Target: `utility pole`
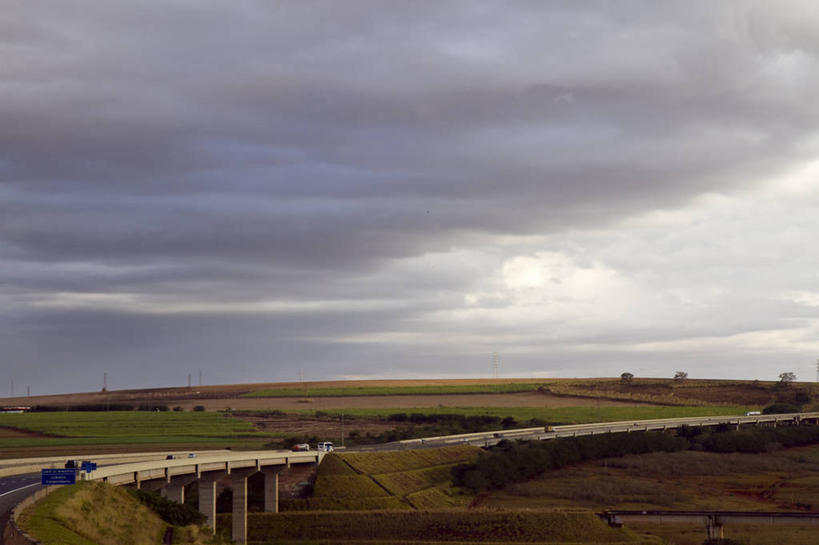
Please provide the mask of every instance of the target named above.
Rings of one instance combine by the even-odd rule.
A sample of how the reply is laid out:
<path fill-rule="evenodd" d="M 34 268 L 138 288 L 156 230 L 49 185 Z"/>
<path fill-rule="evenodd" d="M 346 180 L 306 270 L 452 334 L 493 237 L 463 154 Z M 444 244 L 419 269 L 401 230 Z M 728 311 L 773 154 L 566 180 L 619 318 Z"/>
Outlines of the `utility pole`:
<path fill-rule="evenodd" d="M 14 394 L 14 380 L 12 379 L 10 379 L 10 395 L 13 396 Z"/>
<path fill-rule="evenodd" d="M 201 388 L 202 384 L 202 370 L 199 370 L 199 385 Z"/>
<path fill-rule="evenodd" d="M 344 414 L 342 411 L 341 416 L 341 446 L 344 447 Z"/>
<path fill-rule="evenodd" d="M 492 362 L 493 378 L 497 379 L 498 377 L 500 363 L 499 354 L 498 352 L 493 352 L 491 358 Z"/>
<path fill-rule="evenodd" d="M 188 389 L 191 389 L 192 379 L 192 375 L 190 372 L 188 375 Z"/>
<path fill-rule="evenodd" d="M 27 385 L 27 397 L 30 397 L 31 393 L 30 395 L 30 385 Z"/>
<path fill-rule="evenodd" d="M 107 390 L 107 372 L 104 372 L 103 377 L 103 392 L 106 392 Z"/>

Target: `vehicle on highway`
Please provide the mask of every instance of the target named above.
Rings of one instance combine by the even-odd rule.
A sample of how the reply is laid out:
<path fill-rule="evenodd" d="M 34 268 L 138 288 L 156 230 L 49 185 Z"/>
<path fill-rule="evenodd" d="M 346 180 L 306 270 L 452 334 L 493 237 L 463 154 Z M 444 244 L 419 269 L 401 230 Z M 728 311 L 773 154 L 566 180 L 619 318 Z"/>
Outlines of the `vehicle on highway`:
<path fill-rule="evenodd" d="M 195 458 L 197 456 L 196 453 L 189 453 L 187 457 L 190 458 Z"/>
<path fill-rule="evenodd" d="M 168 454 L 165 459 L 168 460 L 172 460 L 176 458 L 175 455 L 171 454 Z"/>
<path fill-rule="evenodd" d="M 327 452 L 331 452 L 334 450 L 333 443 L 331 442 L 319 442 L 317 445 L 317 450 L 320 451 Z"/>
<path fill-rule="evenodd" d="M 291 447 L 291 451 L 308 451 L 311 449 L 310 448 L 309 444 L 305 443 L 299 443 L 301 444 L 296 444 Z"/>

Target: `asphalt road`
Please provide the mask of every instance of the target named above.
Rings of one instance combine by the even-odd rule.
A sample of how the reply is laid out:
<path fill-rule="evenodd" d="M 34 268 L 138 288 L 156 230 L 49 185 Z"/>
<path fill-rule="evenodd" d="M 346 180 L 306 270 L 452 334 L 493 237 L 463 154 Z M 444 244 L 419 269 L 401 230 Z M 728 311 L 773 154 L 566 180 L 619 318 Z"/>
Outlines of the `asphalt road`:
<path fill-rule="evenodd" d="M 41 478 L 39 473 L 30 473 L 28 474 L 18 475 L 0 478 L 0 542 L 2 542 L 2 531 L 5 527 L 12 509 L 29 495 L 33 493 L 41 487 L 40 482 Z"/>

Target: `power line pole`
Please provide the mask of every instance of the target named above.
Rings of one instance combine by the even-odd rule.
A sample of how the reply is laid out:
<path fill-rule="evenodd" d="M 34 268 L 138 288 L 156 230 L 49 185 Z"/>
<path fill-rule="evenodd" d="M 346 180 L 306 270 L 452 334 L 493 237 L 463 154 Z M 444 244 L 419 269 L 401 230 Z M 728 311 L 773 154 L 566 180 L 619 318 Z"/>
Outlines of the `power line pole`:
<path fill-rule="evenodd" d="M 192 374 L 190 373 L 188 373 L 188 389 L 192 388 L 191 387 L 192 381 Z"/>
<path fill-rule="evenodd" d="M 107 390 L 107 372 L 104 372 L 103 377 L 103 392 L 106 392 Z"/>
<path fill-rule="evenodd" d="M 199 385 L 201 388 L 202 384 L 202 370 L 199 370 Z"/>
<path fill-rule="evenodd" d="M 498 352 L 493 352 L 492 355 L 492 362 L 493 378 L 497 379 L 498 377 L 500 363 L 499 354 Z"/>

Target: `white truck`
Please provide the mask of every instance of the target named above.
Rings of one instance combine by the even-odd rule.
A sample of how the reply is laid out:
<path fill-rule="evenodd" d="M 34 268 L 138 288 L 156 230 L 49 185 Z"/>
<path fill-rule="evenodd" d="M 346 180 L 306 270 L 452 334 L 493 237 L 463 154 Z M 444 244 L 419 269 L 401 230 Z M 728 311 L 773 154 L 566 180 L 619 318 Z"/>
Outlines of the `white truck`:
<path fill-rule="evenodd" d="M 317 450 L 321 452 L 331 452 L 334 450 L 333 447 L 333 443 L 331 442 L 319 442 L 317 445 Z"/>

